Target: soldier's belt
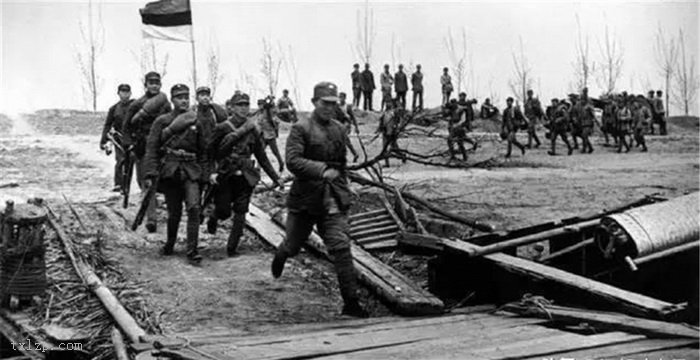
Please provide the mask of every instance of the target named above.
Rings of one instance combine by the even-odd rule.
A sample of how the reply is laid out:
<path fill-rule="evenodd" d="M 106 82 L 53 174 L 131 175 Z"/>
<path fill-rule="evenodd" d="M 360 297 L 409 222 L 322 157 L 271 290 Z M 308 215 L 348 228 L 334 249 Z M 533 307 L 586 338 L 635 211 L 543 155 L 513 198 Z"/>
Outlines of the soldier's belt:
<path fill-rule="evenodd" d="M 197 157 L 195 153 L 188 152 L 184 150 L 180 149 L 175 150 L 173 149 L 168 149 L 170 148 L 166 149 L 166 157 L 165 155 L 166 160 L 171 159 L 171 160 L 184 161 L 194 161 L 198 158 Z"/>

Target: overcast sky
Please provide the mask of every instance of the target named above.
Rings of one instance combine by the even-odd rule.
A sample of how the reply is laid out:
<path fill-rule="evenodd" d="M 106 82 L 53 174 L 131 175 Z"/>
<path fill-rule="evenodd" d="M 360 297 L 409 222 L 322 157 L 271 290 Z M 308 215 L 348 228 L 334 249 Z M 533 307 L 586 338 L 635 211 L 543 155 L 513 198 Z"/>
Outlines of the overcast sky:
<path fill-rule="evenodd" d="M 514 2 L 427 2 L 369 1 L 377 27 L 371 64 L 377 80 L 383 64 L 392 63 L 391 46 L 393 37 L 396 44 L 395 61 L 406 65 L 422 63 L 425 79 L 425 98 L 428 106 L 439 104 L 439 79 L 442 67 L 451 65 L 443 41 L 449 29 L 457 39 L 464 27 L 474 76 L 466 88 L 470 97 L 496 97 L 499 107 L 511 93 L 507 84 L 513 73 L 512 51 L 519 49 L 519 38 L 523 42 L 525 55 L 532 68 L 535 93 L 545 100 L 563 95 L 572 89 L 576 14 L 580 17 L 583 34 L 589 36 L 591 57 L 597 61 L 600 57 L 599 43 L 603 40 L 605 24 L 624 47 L 624 68 L 617 88 L 645 93 L 648 88 L 663 89 L 663 81 L 655 65 L 653 51 L 654 34 L 659 25 L 668 35 L 676 35 L 681 28 L 686 36 L 687 53 L 698 57 L 698 1 Z M 212 43 L 219 43 L 223 78 L 214 99 L 222 103 L 238 87 L 251 92 L 250 85 L 241 80 L 244 73 L 255 79 L 259 88 L 252 96 L 261 97 L 264 82 L 261 74 L 262 38 L 267 38 L 287 52 L 291 48 L 297 64 L 302 106 L 308 109 L 313 85 L 320 81 L 333 81 L 349 92 L 351 65 L 360 61 L 352 49 L 357 37 L 357 13 L 364 9 L 364 2 L 256 2 L 191 0 L 198 67 L 198 84 L 206 83 L 206 55 Z M 0 0 L 2 56 L 0 71 L 0 112 L 13 113 L 48 108 L 89 108 L 81 90 L 82 82 L 75 54 L 81 43 L 79 20 L 87 22 L 87 1 L 16 1 Z M 105 44 L 97 67 L 102 80 L 98 108 L 104 110 L 116 101 L 116 88 L 119 83 L 131 83 L 135 97 L 143 92 L 138 56 L 142 43 L 139 10 L 147 1 L 95 1 L 95 8 L 101 12 Z M 169 61 L 163 90 L 180 81 L 191 85 L 191 47 L 189 43 L 157 42 L 159 55 L 169 53 Z M 278 91 L 292 86 L 283 66 Z M 595 95 L 601 91 L 593 79 L 590 92 Z"/>

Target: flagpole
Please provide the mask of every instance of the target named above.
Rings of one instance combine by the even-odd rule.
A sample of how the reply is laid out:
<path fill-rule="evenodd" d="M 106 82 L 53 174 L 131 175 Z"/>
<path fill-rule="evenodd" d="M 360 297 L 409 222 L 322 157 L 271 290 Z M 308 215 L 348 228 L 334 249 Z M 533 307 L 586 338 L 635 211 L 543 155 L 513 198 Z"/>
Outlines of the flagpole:
<path fill-rule="evenodd" d="M 196 92 L 197 85 L 196 64 L 196 56 L 195 45 L 193 29 L 193 21 L 190 27 L 191 39 L 192 64 L 193 67 L 192 72 L 194 85 L 194 89 Z M 191 3 L 192 2 L 188 1 L 188 7 L 191 12 Z"/>

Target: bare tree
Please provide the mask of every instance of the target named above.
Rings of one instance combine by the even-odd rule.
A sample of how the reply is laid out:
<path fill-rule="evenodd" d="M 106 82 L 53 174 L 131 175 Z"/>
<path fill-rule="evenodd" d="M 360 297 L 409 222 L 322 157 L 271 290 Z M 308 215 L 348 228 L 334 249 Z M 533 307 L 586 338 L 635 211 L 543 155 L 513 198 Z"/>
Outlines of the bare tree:
<path fill-rule="evenodd" d="M 497 105 L 500 101 L 500 94 L 495 90 L 494 89 L 493 84 L 494 78 L 492 75 L 489 80 L 488 85 L 489 92 L 488 92 L 490 100 L 492 105 L 497 106 L 499 105 Z"/>
<path fill-rule="evenodd" d="M 87 30 L 82 20 L 79 20 L 79 25 L 82 42 L 79 49 L 76 47 L 75 54 L 80 71 L 82 76 L 83 92 L 87 103 L 91 103 L 92 110 L 96 112 L 97 104 L 97 99 L 102 87 L 102 80 L 97 70 L 98 64 L 98 59 L 102 53 L 104 48 L 104 29 L 101 14 L 101 7 L 98 6 L 97 20 L 95 18 L 92 1 L 88 1 Z"/>
<path fill-rule="evenodd" d="M 299 90 L 298 71 L 297 65 L 292 46 L 289 45 L 287 54 L 284 58 L 285 71 L 288 78 L 291 84 L 292 88 L 292 94 L 294 98 L 296 104 L 296 108 L 300 110 L 301 108 L 300 94 Z"/>
<path fill-rule="evenodd" d="M 679 30 L 678 42 L 680 59 L 676 67 L 675 74 L 675 82 L 673 95 L 675 104 L 683 108 L 685 116 L 689 116 L 690 108 L 694 105 L 700 84 L 700 79 L 695 69 L 696 61 L 695 56 L 686 54 L 686 50 L 683 31 Z"/>
<path fill-rule="evenodd" d="M 167 52 L 164 54 L 159 54 L 155 40 L 152 39 L 142 43 L 139 55 L 132 51 L 132 54 L 139 64 L 142 74 L 144 74 L 150 71 L 157 71 L 161 76 L 164 79 L 167 73 L 167 68 L 169 60 L 169 55 Z"/>
<path fill-rule="evenodd" d="M 595 63 L 591 60 L 589 52 L 589 39 L 587 34 L 584 39 L 582 34 L 580 21 L 578 13 L 576 16 L 577 30 L 576 49 L 575 47 L 576 57 L 573 63 L 575 77 L 574 82 L 575 90 L 580 93 L 583 88 L 588 87 L 590 79 L 595 70 Z"/>
<path fill-rule="evenodd" d="M 278 83 L 279 83 L 279 76 L 283 60 L 283 57 L 278 50 L 274 48 L 269 40 L 263 37 L 263 55 L 261 59 L 261 70 L 269 95 L 275 96 Z"/>
<path fill-rule="evenodd" d="M 398 42 L 394 33 L 392 33 L 391 44 L 391 53 L 392 65 L 395 70 L 399 66 L 397 65 L 402 63 L 402 47 L 399 41 Z"/>
<path fill-rule="evenodd" d="M 671 82 L 674 74 L 678 56 L 678 45 L 673 38 L 667 39 L 659 23 L 655 37 L 654 50 L 655 58 L 659 73 L 662 75 L 665 81 L 665 104 L 666 114 L 670 116 L 669 98 Z"/>
<path fill-rule="evenodd" d="M 215 38 L 211 39 L 207 54 L 207 63 L 206 61 L 207 69 L 208 81 L 211 92 L 211 97 L 213 98 L 215 94 L 216 90 L 218 86 L 224 79 L 224 75 L 220 68 L 220 49 L 218 43 Z"/>
<path fill-rule="evenodd" d="M 598 77 L 598 84 L 605 92 L 605 94 L 610 94 L 615 91 L 617 83 L 620 78 L 622 71 L 622 67 L 624 63 L 624 50 L 618 39 L 611 37 L 607 23 L 605 26 L 605 40 L 603 46 L 598 40 L 598 44 L 601 56 L 601 61 L 599 62 Z"/>
<path fill-rule="evenodd" d="M 520 37 L 520 54 L 512 53 L 513 65 L 514 65 L 513 72 L 513 78 L 509 82 L 509 86 L 512 92 L 518 100 L 525 102 L 526 96 L 527 90 L 531 88 L 533 80 L 531 74 L 532 70 L 524 53 L 524 47 L 522 37 Z"/>
<path fill-rule="evenodd" d="M 370 63 L 372 56 L 373 44 L 376 37 L 376 32 L 373 12 L 369 7 L 369 1 L 365 0 L 364 12 L 362 15 L 358 9 L 357 14 L 357 38 L 353 50 L 358 58 L 365 63 Z"/>
<path fill-rule="evenodd" d="M 462 86 L 466 81 L 466 77 L 468 72 L 467 65 L 467 49 L 466 32 L 463 26 L 461 30 L 462 36 L 461 49 L 456 45 L 450 28 L 448 26 L 448 33 L 444 40 L 445 46 L 452 66 L 453 77 L 455 78 L 457 86 L 457 93 L 462 92 Z"/>

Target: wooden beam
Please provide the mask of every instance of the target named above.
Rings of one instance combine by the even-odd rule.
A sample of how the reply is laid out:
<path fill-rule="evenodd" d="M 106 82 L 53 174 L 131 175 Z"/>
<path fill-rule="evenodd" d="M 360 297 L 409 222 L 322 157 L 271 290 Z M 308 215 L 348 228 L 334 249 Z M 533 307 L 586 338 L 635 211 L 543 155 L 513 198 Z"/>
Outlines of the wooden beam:
<path fill-rule="evenodd" d="M 117 327 L 112 327 L 111 335 L 111 339 L 114 349 L 114 355 L 117 360 L 129 360 L 129 357 L 123 337 L 120 331 Z"/>
<path fill-rule="evenodd" d="M 15 349 L 28 359 L 37 360 L 42 360 L 46 358 L 45 353 L 39 350 L 36 350 L 34 346 L 30 347 L 26 346 L 27 339 L 27 335 L 24 334 L 22 330 L 18 329 L 6 315 L 11 314 L 7 310 L 3 309 L 0 312 L 0 333 L 6 338 L 8 342 L 17 344 Z M 19 345 L 20 343 L 26 345 L 21 347 Z"/>
<path fill-rule="evenodd" d="M 621 330 L 633 333 L 638 333 L 643 334 L 649 337 L 662 338 L 677 338 L 682 337 L 700 340 L 700 333 L 697 328 L 692 328 L 686 325 L 629 316 L 616 313 L 605 312 L 550 305 L 545 305 L 541 311 L 533 312 L 531 308 L 514 305 L 510 305 L 503 306 L 502 310 L 527 315 L 535 314 L 539 317 L 560 321 L 568 322 L 577 324 L 583 322 L 590 324 L 599 325 L 607 329 Z"/>
<path fill-rule="evenodd" d="M 395 309 L 399 314 L 410 315 L 420 315 L 441 313 L 445 309 L 442 301 L 407 278 L 396 270 L 377 259 L 356 244 L 351 243 L 351 250 L 359 280 Z M 251 204 L 249 208 L 249 215 L 246 220 L 249 227 L 259 235 L 262 239 L 275 247 L 280 247 L 286 234 L 279 224 L 286 223 L 286 214 L 281 212 L 276 215 L 274 219 L 268 214 L 259 208 Z M 306 244 L 322 254 L 328 259 L 328 254 L 319 235 L 312 231 Z"/>
<path fill-rule="evenodd" d="M 483 259 L 509 272 L 525 276 L 531 279 L 551 281 L 592 296 L 614 306 L 621 311 L 629 314 L 655 318 L 663 318 L 668 312 L 677 310 L 673 304 L 625 290 L 539 263 L 500 253 L 485 255 Z M 460 241 L 454 241 L 447 239 L 442 239 L 442 245 L 447 249 L 469 255 L 482 247 Z"/>
<path fill-rule="evenodd" d="M 538 233 L 516 238 L 490 245 L 471 249 L 468 253 L 468 255 L 473 257 L 496 253 L 516 247 L 550 239 L 551 238 L 568 234 L 576 234 L 588 228 L 596 226 L 600 222 L 598 219 L 594 219 L 573 225 L 570 225 L 545 231 Z"/>
<path fill-rule="evenodd" d="M 552 260 L 563 255 L 568 254 L 572 252 L 588 246 L 594 243 L 594 239 L 588 239 L 583 241 L 550 254 L 539 259 L 536 261 L 543 263 L 547 263 Z"/>

